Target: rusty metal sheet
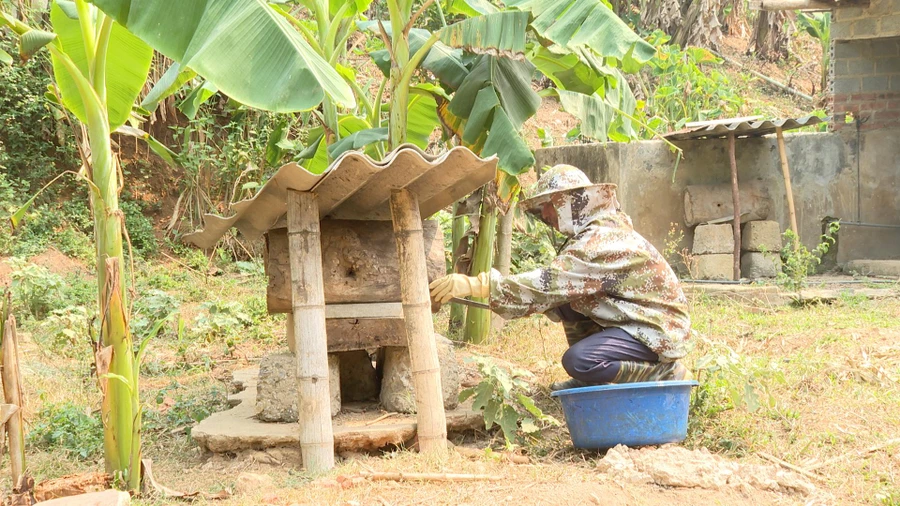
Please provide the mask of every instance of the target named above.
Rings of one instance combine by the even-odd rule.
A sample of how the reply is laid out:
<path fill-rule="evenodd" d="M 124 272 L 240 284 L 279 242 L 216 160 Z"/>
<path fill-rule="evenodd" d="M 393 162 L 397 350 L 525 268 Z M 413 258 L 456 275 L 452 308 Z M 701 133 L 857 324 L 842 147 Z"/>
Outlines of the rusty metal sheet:
<path fill-rule="evenodd" d="M 754 117 L 748 118 L 739 118 L 701 122 L 689 123 L 687 128 L 663 135 L 670 140 L 685 140 L 722 138 L 732 134 L 738 137 L 756 137 L 775 133 L 778 127 L 785 131 L 814 125 L 824 122 L 821 118 L 814 116 L 806 116 L 801 118 L 793 119 L 762 120 Z"/>
<path fill-rule="evenodd" d="M 481 158 L 466 148 L 459 146 L 437 156 L 427 154 L 414 145 L 403 145 L 385 156 L 383 160 L 375 161 L 362 153 L 353 151 L 345 153 L 333 163 L 324 174 L 314 175 L 295 163 L 282 166 L 254 197 L 234 204 L 232 216 L 205 215 L 205 228 L 184 236 L 185 241 L 202 248 L 212 247 L 231 227 L 235 227 L 250 240 L 257 239 L 274 225 L 286 213 L 287 190 L 314 191 L 318 196 L 321 217 L 357 220 L 390 220 L 389 202 L 391 190 L 406 188 L 419 197 L 421 216 L 426 218 L 494 179 L 496 173 L 497 157 Z"/>

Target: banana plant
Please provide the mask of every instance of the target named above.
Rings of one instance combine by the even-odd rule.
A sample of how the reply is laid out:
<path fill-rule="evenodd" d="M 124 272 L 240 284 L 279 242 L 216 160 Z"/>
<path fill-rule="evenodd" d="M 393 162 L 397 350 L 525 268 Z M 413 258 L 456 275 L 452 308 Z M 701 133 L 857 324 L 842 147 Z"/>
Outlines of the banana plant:
<path fill-rule="evenodd" d="M 141 405 L 138 397 L 140 360 L 148 342 L 141 343 L 136 354 L 130 330 L 123 234 L 124 220 L 118 203 L 120 186 L 118 160 L 111 146 L 110 133 L 125 125 L 149 72 L 153 48 L 211 82 L 222 92 L 247 105 L 278 112 L 290 112 L 314 108 L 327 95 L 337 103 L 352 107 L 355 99 L 349 86 L 289 25 L 260 0 L 246 2 L 131 0 L 54 0 L 49 15 L 53 32 L 36 30 L 6 14 L 0 15 L 0 26 L 9 27 L 19 40 L 20 58 L 26 58 L 46 46 L 50 51 L 55 82 L 64 105 L 85 128 L 87 141 L 81 175 L 89 189 L 94 220 L 99 313 L 101 320 L 95 359 L 103 398 L 104 453 L 106 468 L 127 490 L 138 490 L 141 478 Z"/>
<path fill-rule="evenodd" d="M 831 12 L 817 13 L 813 13 L 797 12 L 797 20 L 800 27 L 819 42 L 822 48 L 821 76 L 820 81 L 820 91 L 826 90 L 828 83 L 828 79 L 831 55 L 830 47 L 831 41 L 830 35 L 831 21 Z"/>

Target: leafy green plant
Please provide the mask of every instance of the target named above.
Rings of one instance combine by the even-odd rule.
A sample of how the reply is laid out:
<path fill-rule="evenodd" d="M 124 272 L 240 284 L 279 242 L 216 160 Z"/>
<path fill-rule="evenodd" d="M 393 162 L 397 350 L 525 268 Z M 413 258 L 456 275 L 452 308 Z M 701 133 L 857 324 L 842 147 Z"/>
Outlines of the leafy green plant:
<path fill-rule="evenodd" d="M 827 89 L 831 54 L 830 48 L 831 42 L 830 32 L 831 26 L 831 12 L 817 12 L 813 13 L 797 12 L 797 21 L 800 28 L 805 31 L 819 42 L 822 50 L 820 91 L 823 92 Z"/>
<path fill-rule="evenodd" d="M 214 413 L 228 407 L 227 400 L 224 390 L 216 386 L 208 390 L 186 393 L 182 390 L 186 387 L 177 381 L 173 381 L 168 385 L 158 390 L 150 402 L 156 409 L 147 411 L 145 428 L 148 432 L 161 435 L 168 434 L 175 428 L 190 427 Z"/>
<path fill-rule="evenodd" d="M 523 379 L 531 375 L 527 371 L 516 369 L 506 370 L 487 357 L 476 356 L 466 360 L 476 364 L 482 376 L 481 382 L 474 387 L 460 391 L 459 397 L 460 403 L 474 396 L 472 410 L 483 412 L 486 430 L 490 430 L 496 424 L 501 428 L 506 445 L 510 447 L 528 437 L 535 437 L 539 435 L 542 427 L 549 425 L 558 426 L 559 422 L 551 416 L 544 414 L 542 410 L 536 406 L 532 398 L 527 395 L 528 383 Z"/>
<path fill-rule="evenodd" d="M 670 224 L 670 228 L 667 234 L 663 251 L 663 256 L 680 275 L 693 279 L 695 259 L 689 249 L 681 246 L 684 238 L 684 231 L 674 222 Z"/>
<path fill-rule="evenodd" d="M 783 235 L 784 239 L 784 245 L 780 253 L 782 264 L 782 272 L 776 277 L 776 282 L 789 290 L 798 291 L 806 286 L 806 280 L 809 274 L 814 274 L 823 257 L 835 242 L 835 237 L 840 227 L 839 222 L 831 222 L 826 233 L 821 236 L 821 241 L 811 252 L 802 244 L 796 234 L 790 230 L 786 230 Z"/>
<path fill-rule="evenodd" d="M 64 299 L 65 283 L 62 277 L 49 271 L 44 267 L 36 265 L 18 257 L 12 257 L 5 261 L 12 269 L 10 276 L 12 282 L 11 287 L 14 303 L 18 307 L 23 309 L 35 319 L 41 319 L 52 310 L 60 307 Z"/>
<path fill-rule="evenodd" d="M 84 460 L 91 460 L 101 456 L 103 447 L 103 434 L 101 421 L 82 406 L 78 406 L 72 403 L 45 405 L 37 415 L 37 419 L 27 436 L 29 444 L 33 447 L 48 450 L 62 450 L 72 457 Z"/>
<path fill-rule="evenodd" d="M 35 333 L 34 337 L 37 342 L 54 353 L 70 358 L 78 355 L 89 356 L 91 331 L 90 327 L 92 316 L 88 309 L 83 306 L 69 306 L 62 309 L 53 310 L 47 318 L 41 323 L 40 332 Z"/>
<path fill-rule="evenodd" d="M 556 255 L 557 250 L 564 244 L 565 237 L 554 229 L 542 223 L 528 214 L 521 213 L 517 208 L 517 212 L 525 219 L 518 220 L 520 227 L 514 227 L 513 234 L 513 243 L 516 247 L 512 250 L 511 267 L 511 273 L 525 272 L 547 265 Z"/>
<path fill-rule="evenodd" d="M 656 30 L 647 40 L 657 48 L 657 55 L 648 62 L 650 69 L 650 89 L 646 92 L 645 114 L 651 118 L 647 124 L 655 130 L 662 128 L 673 130 L 681 129 L 687 122 L 706 120 L 736 115 L 744 101 L 727 76 L 717 68 L 723 62 L 707 49 L 696 47 L 683 48 L 668 44 L 670 37 Z"/>
<path fill-rule="evenodd" d="M 227 337 L 234 336 L 237 332 L 253 323 L 253 319 L 245 310 L 242 304 L 237 301 L 210 301 L 202 303 L 201 307 L 204 311 L 197 315 L 190 330 L 196 335 L 201 336 L 208 340 L 218 337 Z"/>

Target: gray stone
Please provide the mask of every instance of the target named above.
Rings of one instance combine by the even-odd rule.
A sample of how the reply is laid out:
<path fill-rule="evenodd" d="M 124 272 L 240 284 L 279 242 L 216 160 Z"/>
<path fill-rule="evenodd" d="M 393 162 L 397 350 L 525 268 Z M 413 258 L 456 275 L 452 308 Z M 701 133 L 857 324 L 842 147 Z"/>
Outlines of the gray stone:
<path fill-rule="evenodd" d="M 380 397 L 380 401 L 385 410 L 405 413 L 412 413 L 416 412 L 415 393 L 411 372 L 410 358 L 407 348 L 395 347 L 386 347 L 385 352 L 385 357 Z M 452 342 L 439 334 L 435 334 L 439 361 L 441 370 L 441 383 L 445 409 L 454 409 L 458 404 L 459 378 L 459 371 Z"/>
<path fill-rule="evenodd" d="M 776 277 L 781 270 L 782 264 L 781 260 L 777 253 L 746 252 L 742 254 L 741 261 L 741 267 L 742 277 L 750 279 L 767 278 L 771 278 Z"/>
<path fill-rule="evenodd" d="M 260 362 L 260 371 L 257 386 L 257 417 L 261 420 L 267 422 L 280 422 L 290 423 L 298 421 L 298 390 L 296 380 L 296 369 L 295 358 L 293 354 L 286 352 L 266 356 Z M 340 410 L 341 403 L 340 390 L 340 378 L 339 361 L 337 355 L 329 354 L 328 360 L 329 366 L 329 382 L 331 394 L 331 413 L 334 417 Z"/>
<path fill-rule="evenodd" d="M 875 63 L 872 59 L 854 59 L 847 62 L 848 73 L 855 75 L 867 75 L 875 73 Z"/>
<path fill-rule="evenodd" d="M 862 90 L 866 92 L 873 92 L 888 91 L 890 86 L 890 77 L 885 75 L 881 76 L 864 77 L 862 80 L 863 81 Z"/>
<path fill-rule="evenodd" d="M 695 279 L 718 280 L 733 280 L 734 260 L 733 254 L 710 254 L 708 255 L 694 255 L 692 265 L 692 277 Z"/>
<path fill-rule="evenodd" d="M 852 27 L 852 33 L 854 37 L 870 37 L 876 35 L 878 31 L 878 19 L 874 18 L 864 18 L 853 22 Z"/>
<path fill-rule="evenodd" d="M 746 223 L 743 227 L 741 237 L 741 251 L 766 252 L 775 253 L 780 251 L 782 247 L 782 234 L 780 224 L 775 221 L 754 221 Z"/>
<path fill-rule="evenodd" d="M 378 397 L 379 387 L 376 371 L 369 354 L 364 350 L 358 350 L 347 352 L 337 353 L 340 364 L 340 393 L 342 402 L 352 402 L 374 400 Z"/>
<path fill-rule="evenodd" d="M 731 224 L 716 224 L 714 225 L 699 225 L 695 228 L 692 251 L 693 255 L 716 254 L 732 253 L 734 249 L 734 238 L 733 229 Z"/>
<path fill-rule="evenodd" d="M 845 270 L 854 273 L 866 276 L 900 277 L 900 260 L 869 260 L 862 259 L 851 261 L 847 263 Z"/>
<path fill-rule="evenodd" d="M 861 79 L 857 77 L 838 77 L 834 79 L 833 86 L 833 90 L 835 94 L 857 93 L 861 91 Z"/>

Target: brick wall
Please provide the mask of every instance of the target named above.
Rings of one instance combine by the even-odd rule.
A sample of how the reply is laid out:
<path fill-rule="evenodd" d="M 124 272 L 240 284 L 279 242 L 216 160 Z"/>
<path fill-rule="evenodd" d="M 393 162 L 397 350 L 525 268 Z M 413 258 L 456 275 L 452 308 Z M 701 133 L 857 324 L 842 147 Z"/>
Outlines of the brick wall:
<path fill-rule="evenodd" d="M 836 41 L 834 45 L 832 95 L 832 109 L 835 119 L 833 126 L 835 130 L 857 127 L 853 124 L 844 124 L 844 119 L 848 113 L 864 121 L 860 128 L 866 130 L 896 127 L 900 127 L 900 37 L 888 38 Z"/>
<path fill-rule="evenodd" d="M 869 6 L 865 8 L 861 7 L 842 7 L 834 10 L 833 21 L 831 29 L 831 40 L 841 40 L 900 36 L 900 0 L 870 0 Z"/>

